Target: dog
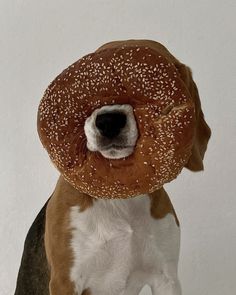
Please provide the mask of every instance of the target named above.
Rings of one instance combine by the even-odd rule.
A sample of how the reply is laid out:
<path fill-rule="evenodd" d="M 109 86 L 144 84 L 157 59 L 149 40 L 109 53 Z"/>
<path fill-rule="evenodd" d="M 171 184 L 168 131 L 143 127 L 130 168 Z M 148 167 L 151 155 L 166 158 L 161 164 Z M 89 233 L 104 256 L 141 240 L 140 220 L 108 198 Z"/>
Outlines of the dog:
<path fill-rule="evenodd" d="M 79 192 L 61 175 L 52 195 L 35 220 L 27 236 L 16 288 L 15 295 L 81 295 L 138 295 L 145 285 L 149 285 L 153 295 L 181 295 L 181 288 L 177 273 L 180 241 L 180 225 L 175 211 L 168 195 L 163 187 L 153 192 L 126 199 L 96 199 L 90 195 Z M 136 120 L 133 114 L 132 106 L 128 104 L 105 105 L 95 110 L 86 120 L 84 127 L 88 149 L 93 152 L 100 152 L 106 159 L 120 159 L 128 156 L 133 152 L 138 135 Z M 203 159 L 211 133 L 203 114 L 197 88 L 192 78 L 191 70 L 186 66 L 175 60 L 175 64 L 187 86 L 194 101 L 196 112 L 196 130 L 192 154 L 186 166 L 189 170 L 198 171 L 203 169 Z M 160 49 L 163 54 L 169 55 L 160 44 Z M 148 45 L 150 41 L 141 41 Z M 109 42 L 107 46 L 113 46 Z"/>

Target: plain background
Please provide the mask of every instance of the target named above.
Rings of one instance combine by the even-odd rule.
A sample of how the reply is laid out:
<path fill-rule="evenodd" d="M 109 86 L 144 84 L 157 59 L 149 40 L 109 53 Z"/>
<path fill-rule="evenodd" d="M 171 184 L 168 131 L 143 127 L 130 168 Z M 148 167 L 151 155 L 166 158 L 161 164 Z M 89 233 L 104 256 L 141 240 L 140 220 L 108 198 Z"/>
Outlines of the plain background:
<path fill-rule="evenodd" d="M 58 176 L 39 140 L 36 129 L 36 117 L 39 101 L 48 83 L 67 66 L 82 56 L 93 51 L 105 42 L 124 39 L 153 39 L 161 42 L 178 58 L 193 69 L 194 78 L 198 86 L 206 119 L 213 132 L 205 159 L 205 171 L 200 173 L 192 173 L 186 170 L 174 181 L 166 186 L 181 222 L 182 234 L 179 274 L 182 284 L 183 294 L 200 295 L 231 295 L 236 293 L 236 221 L 235 170 L 236 158 L 236 103 L 235 92 L 236 78 L 235 55 L 236 51 L 235 32 L 235 0 L 193 1 L 154 1 L 126 1 L 90 0 L 84 1 L 0 0 L 0 97 L 1 101 L 0 130 L 0 240 L 0 295 L 9 295 L 13 292 L 26 234 L 34 218 L 53 190 Z M 141 294 L 150 294 L 146 287 Z"/>

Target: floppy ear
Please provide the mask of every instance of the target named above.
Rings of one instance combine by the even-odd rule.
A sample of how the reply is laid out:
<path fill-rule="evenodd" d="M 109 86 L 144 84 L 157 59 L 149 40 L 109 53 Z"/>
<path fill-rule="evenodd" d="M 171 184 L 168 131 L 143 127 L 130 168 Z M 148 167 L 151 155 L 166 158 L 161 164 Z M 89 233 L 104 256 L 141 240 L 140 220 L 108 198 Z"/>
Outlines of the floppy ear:
<path fill-rule="evenodd" d="M 208 141 L 211 135 L 211 131 L 204 118 L 204 115 L 201 108 L 201 104 L 199 96 L 197 87 L 194 81 L 193 81 L 191 69 L 185 65 L 178 62 L 175 65 L 177 69 L 180 74 L 182 79 L 186 85 L 190 93 L 192 98 L 195 105 L 195 114 L 196 124 L 192 154 L 189 159 L 185 167 L 192 171 L 199 171 L 204 169 L 203 162 L 204 155 L 207 148 Z"/>

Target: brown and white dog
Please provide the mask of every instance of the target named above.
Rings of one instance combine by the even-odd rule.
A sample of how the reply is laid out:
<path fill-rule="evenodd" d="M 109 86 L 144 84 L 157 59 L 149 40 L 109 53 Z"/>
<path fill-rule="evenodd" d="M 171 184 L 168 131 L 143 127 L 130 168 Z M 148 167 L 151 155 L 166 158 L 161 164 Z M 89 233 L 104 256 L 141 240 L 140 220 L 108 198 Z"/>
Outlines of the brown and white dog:
<path fill-rule="evenodd" d="M 138 295 L 144 285 L 150 285 L 153 295 L 181 295 L 181 289 L 177 274 L 177 269 L 180 239 L 179 223 L 173 207 L 166 191 L 162 188 L 152 193 L 125 199 L 96 199 L 86 194 L 81 193 L 60 176 L 54 192 L 49 200 L 35 221 L 27 237 L 15 295 L 78 295 Z M 98 151 L 106 158 L 120 158 L 131 154 L 137 138 L 137 128 L 131 105 L 114 105 L 112 106 L 105 106 L 93 112 L 86 122 L 84 127 L 87 140 L 87 146 L 90 151 Z M 196 111 L 196 132 L 193 153 L 187 165 L 190 170 L 197 171 L 203 169 L 202 161 L 210 134 L 210 130 L 204 119 L 197 90 L 189 69 L 179 63 L 179 68 L 194 100 Z M 122 110 L 130 126 L 122 131 L 128 142 L 126 147 L 120 149 L 120 144 L 114 137 L 114 144 L 106 146 L 99 137 L 98 126 L 95 121 L 99 113 L 117 116 L 117 111 Z M 122 124 L 123 119 L 115 117 Z"/>

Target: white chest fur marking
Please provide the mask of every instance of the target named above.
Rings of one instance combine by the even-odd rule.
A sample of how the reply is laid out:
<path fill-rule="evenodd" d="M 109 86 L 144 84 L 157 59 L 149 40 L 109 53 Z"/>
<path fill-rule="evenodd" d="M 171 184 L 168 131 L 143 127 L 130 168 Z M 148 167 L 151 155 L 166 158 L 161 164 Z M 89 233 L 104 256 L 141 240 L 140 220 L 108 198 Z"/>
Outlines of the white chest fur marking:
<path fill-rule="evenodd" d="M 75 284 L 77 293 L 80 294 L 84 289 L 89 288 L 92 295 L 137 295 L 145 284 L 150 285 L 154 294 L 160 291 L 168 285 L 171 285 L 169 292 L 161 292 L 160 295 L 165 294 L 180 294 L 177 277 L 177 269 L 179 246 L 179 229 L 176 224 L 175 219 L 171 214 L 167 214 L 164 219 L 154 219 L 150 213 L 150 198 L 146 195 L 142 195 L 129 199 L 98 200 L 94 202 L 93 206 L 80 213 L 77 206 L 71 208 L 70 221 L 72 229 L 72 238 L 71 243 L 74 259 L 70 274 L 70 278 Z"/>

